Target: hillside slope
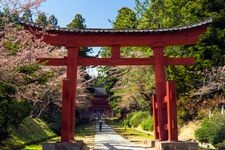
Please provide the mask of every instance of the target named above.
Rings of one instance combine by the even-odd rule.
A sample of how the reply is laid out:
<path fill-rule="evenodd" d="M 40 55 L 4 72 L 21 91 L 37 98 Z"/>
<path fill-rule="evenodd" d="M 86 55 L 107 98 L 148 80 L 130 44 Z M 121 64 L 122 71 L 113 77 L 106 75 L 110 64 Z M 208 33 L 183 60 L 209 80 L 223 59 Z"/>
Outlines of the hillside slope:
<path fill-rule="evenodd" d="M 18 148 L 22 147 L 26 145 L 49 139 L 56 136 L 56 135 L 47 125 L 44 121 L 40 119 L 26 118 L 18 128 L 12 127 L 12 132 L 11 136 L 8 140 L 4 141 L 5 147 L 1 149 L 7 149 Z"/>

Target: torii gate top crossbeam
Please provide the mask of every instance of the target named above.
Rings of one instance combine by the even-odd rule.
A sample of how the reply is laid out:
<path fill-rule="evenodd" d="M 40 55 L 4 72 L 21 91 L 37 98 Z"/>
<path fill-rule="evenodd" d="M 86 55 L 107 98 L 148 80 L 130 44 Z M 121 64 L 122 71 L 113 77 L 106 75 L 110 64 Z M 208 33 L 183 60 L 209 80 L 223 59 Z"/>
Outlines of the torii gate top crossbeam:
<path fill-rule="evenodd" d="M 197 40 L 199 35 L 206 31 L 207 25 L 212 22 L 212 18 L 202 21 L 202 22 L 186 26 L 166 29 L 146 29 L 142 30 L 132 29 L 126 30 L 120 29 L 122 30 L 114 29 L 76 29 L 72 30 L 65 28 L 45 28 L 29 22 L 29 23 L 21 21 L 21 24 L 28 30 L 32 32 L 38 38 L 42 37 L 44 42 L 57 46 L 63 46 L 67 47 L 80 46 L 110 46 L 114 45 L 125 46 L 148 46 L 153 47 L 159 45 L 169 46 L 170 45 L 188 45 L 195 44 Z"/>

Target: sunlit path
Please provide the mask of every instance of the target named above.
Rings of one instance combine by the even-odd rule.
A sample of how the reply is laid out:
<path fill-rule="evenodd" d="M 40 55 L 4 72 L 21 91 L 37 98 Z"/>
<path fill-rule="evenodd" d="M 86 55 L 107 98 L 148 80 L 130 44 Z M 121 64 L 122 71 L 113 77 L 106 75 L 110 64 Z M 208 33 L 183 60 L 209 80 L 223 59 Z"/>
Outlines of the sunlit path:
<path fill-rule="evenodd" d="M 96 128 L 95 143 L 94 150 L 125 150 L 123 149 L 130 150 L 144 150 L 144 148 L 138 144 L 132 143 L 116 133 L 111 127 L 104 122 L 103 123 L 102 130 L 100 133 L 98 124 L 96 124 Z"/>

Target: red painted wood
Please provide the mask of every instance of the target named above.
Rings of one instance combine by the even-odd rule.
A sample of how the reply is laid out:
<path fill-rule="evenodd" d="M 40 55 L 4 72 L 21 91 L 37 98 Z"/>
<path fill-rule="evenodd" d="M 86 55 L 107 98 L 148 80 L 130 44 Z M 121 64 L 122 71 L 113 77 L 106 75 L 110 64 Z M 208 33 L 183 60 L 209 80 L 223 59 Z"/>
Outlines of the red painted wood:
<path fill-rule="evenodd" d="M 119 59 L 120 57 L 120 46 L 112 46 L 112 58 L 115 59 Z"/>
<path fill-rule="evenodd" d="M 51 66 L 66 66 L 67 64 L 67 57 L 63 57 L 65 58 L 38 58 L 36 59 L 38 63 L 40 63 L 44 65 Z"/>
<path fill-rule="evenodd" d="M 67 79 L 70 79 L 71 81 L 71 87 L 70 85 L 71 91 L 71 98 L 70 96 L 71 103 L 70 114 L 71 112 L 70 119 L 70 140 L 74 140 L 75 128 L 75 104 L 76 94 L 77 80 L 77 76 L 78 58 L 78 48 L 76 47 L 73 48 L 69 47 L 68 50 L 67 67 Z"/>
<path fill-rule="evenodd" d="M 135 33 L 111 33 L 113 34 L 107 33 L 73 33 L 55 31 L 46 31 L 45 33 L 41 32 L 40 33 L 37 29 L 33 29 L 29 27 L 27 27 L 27 31 L 28 30 L 38 38 L 42 38 L 46 43 L 57 46 L 61 46 L 63 45 L 67 47 L 72 47 L 75 45 L 80 47 L 81 46 L 110 46 L 114 45 L 127 46 L 149 46 L 153 47 L 159 43 L 161 43 L 166 46 L 177 45 L 190 45 L 195 44 L 198 39 L 199 35 L 205 32 L 207 27 L 207 25 L 202 25 L 204 26 L 195 27 L 185 30 L 166 32 L 148 33 L 141 33 L 143 32 Z M 46 34 L 46 32 L 48 33 L 50 34 Z"/>
<path fill-rule="evenodd" d="M 154 57 L 152 56 L 148 58 L 84 58 L 80 57 L 78 61 L 78 65 L 80 66 L 99 65 L 109 66 L 122 65 L 154 65 Z M 52 66 L 63 66 L 67 65 L 67 57 L 63 57 L 65 58 L 38 58 L 37 61 L 45 65 Z M 193 65 L 195 62 L 194 58 L 170 58 L 164 57 L 165 59 L 165 64 L 168 65 Z"/>
<path fill-rule="evenodd" d="M 154 126 L 154 139 L 157 140 L 159 139 L 158 124 L 158 119 L 157 106 L 157 102 L 156 95 L 153 95 L 152 98 L 152 102 L 153 112 Z"/>
<path fill-rule="evenodd" d="M 177 119 L 176 102 L 176 82 L 174 81 L 167 81 L 166 85 L 167 87 L 167 109 L 168 123 L 168 127 L 167 125 L 168 131 L 168 140 L 171 141 L 178 141 L 178 136 Z"/>
<path fill-rule="evenodd" d="M 175 89 L 175 85 L 173 84 L 167 88 L 167 99 L 165 104 L 163 99 L 166 95 L 166 82 L 165 67 L 168 65 L 190 65 L 194 64 L 193 58 L 166 58 L 163 54 L 163 50 L 165 46 L 178 45 L 190 45 L 195 44 L 198 39 L 199 35 L 206 31 L 207 25 L 204 25 L 183 30 L 160 32 L 154 32 L 150 33 L 142 32 L 134 33 L 128 32 L 124 33 L 118 32 L 114 33 L 94 32 L 90 33 L 58 31 L 52 30 L 46 30 L 46 32 L 42 32 L 41 29 L 24 25 L 25 28 L 38 38 L 40 38 L 47 43 L 56 46 L 65 46 L 68 50 L 68 58 L 55 58 L 51 59 L 47 58 L 38 59 L 40 63 L 47 60 L 46 65 L 51 65 L 56 66 L 63 65 L 67 65 L 67 80 L 64 80 L 62 102 L 62 119 L 61 142 L 67 142 L 74 140 L 75 122 L 75 101 L 76 95 L 77 73 L 77 69 L 78 65 L 106 65 L 110 66 L 121 65 L 154 65 L 156 86 L 156 95 L 153 99 L 154 122 L 155 139 L 163 141 L 168 140 L 177 140 L 176 100 L 174 95 Z M 112 46 L 112 58 L 78 58 L 78 48 L 84 46 L 82 47 L 93 46 L 98 46 L 102 47 L 107 46 Z M 153 56 L 148 58 L 120 58 L 120 46 L 148 46 L 153 48 Z M 159 44 L 162 45 L 160 48 Z"/>
<path fill-rule="evenodd" d="M 123 65 L 148 65 L 153 64 L 153 58 L 151 57 L 147 58 L 79 58 L 79 65 L 104 65 L 108 66 Z"/>
<path fill-rule="evenodd" d="M 191 65 L 195 64 L 195 59 L 190 57 L 191 58 L 166 58 L 165 60 L 166 62 L 164 63 L 168 66 L 169 65 Z"/>
<path fill-rule="evenodd" d="M 61 142 L 69 142 L 70 140 L 70 109 L 71 105 L 70 96 L 71 91 L 70 87 L 71 81 L 67 79 L 65 79 L 63 80 L 63 84 L 62 101 L 62 109 L 61 126 Z"/>
<path fill-rule="evenodd" d="M 166 114 L 165 110 L 165 106 L 163 102 L 166 95 L 166 87 L 165 70 L 165 61 L 163 53 L 164 47 L 159 47 L 161 46 L 153 48 L 154 62 L 155 80 L 156 87 L 155 88 L 156 92 L 156 96 L 158 108 L 158 118 L 159 136 L 159 140 L 163 141 L 166 140 L 167 140 L 167 132 L 164 127 L 167 121 L 165 115 Z"/>

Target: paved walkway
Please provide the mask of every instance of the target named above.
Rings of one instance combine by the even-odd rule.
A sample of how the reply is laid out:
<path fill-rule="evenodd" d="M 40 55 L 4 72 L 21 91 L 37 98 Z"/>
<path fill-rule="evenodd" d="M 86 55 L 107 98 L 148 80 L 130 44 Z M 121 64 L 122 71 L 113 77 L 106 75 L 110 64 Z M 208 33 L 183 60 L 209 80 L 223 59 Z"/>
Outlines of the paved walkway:
<path fill-rule="evenodd" d="M 113 129 L 104 122 L 103 123 L 102 130 L 100 133 L 98 124 L 96 124 L 96 128 L 95 143 L 94 150 L 144 150 L 144 148 L 139 145 L 132 143 L 126 139 L 125 139 L 121 136 L 116 133 Z"/>

